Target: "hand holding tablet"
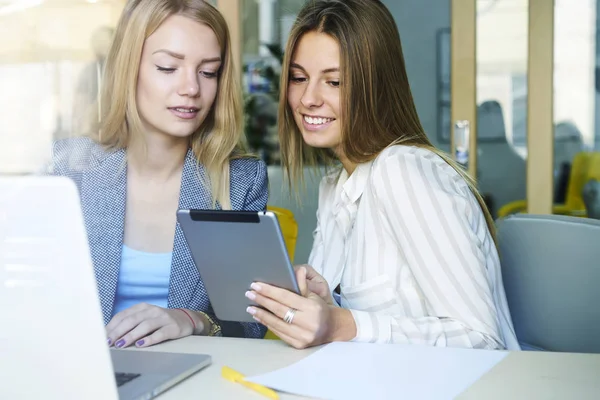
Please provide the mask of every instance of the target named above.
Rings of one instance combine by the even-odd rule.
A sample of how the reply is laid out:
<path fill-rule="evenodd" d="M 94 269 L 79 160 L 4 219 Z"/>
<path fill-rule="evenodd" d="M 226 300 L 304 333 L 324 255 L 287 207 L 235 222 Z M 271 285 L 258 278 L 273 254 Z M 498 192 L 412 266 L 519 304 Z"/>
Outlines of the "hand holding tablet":
<path fill-rule="evenodd" d="M 275 214 L 269 211 L 263 212 L 216 210 L 179 210 L 177 216 L 195 264 L 203 281 L 216 316 L 223 321 L 256 322 L 246 310 L 250 306 L 257 306 L 244 295 L 254 282 L 262 282 L 300 294 L 294 270 L 289 258 L 281 231 Z"/>

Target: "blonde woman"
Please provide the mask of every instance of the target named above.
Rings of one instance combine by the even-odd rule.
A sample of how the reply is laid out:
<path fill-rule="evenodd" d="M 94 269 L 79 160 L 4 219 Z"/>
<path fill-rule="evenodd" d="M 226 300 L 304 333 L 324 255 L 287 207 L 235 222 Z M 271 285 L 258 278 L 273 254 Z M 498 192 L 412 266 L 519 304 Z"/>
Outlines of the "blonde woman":
<path fill-rule="evenodd" d="M 215 318 L 203 285 L 176 220 L 177 208 L 256 210 L 265 210 L 268 197 L 266 167 L 261 161 L 244 156 L 239 146 L 242 129 L 241 95 L 232 60 L 229 32 L 224 17 L 212 6 L 203 0 L 131 0 L 126 6 L 116 29 L 115 38 L 107 58 L 102 93 L 100 134 L 97 140 L 82 138 L 60 141 L 55 146 L 54 173 L 71 177 L 79 187 L 109 344 L 118 347 L 136 346 L 143 347 L 193 334 L 250 337 L 262 337 L 266 329 L 258 324 L 223 323 Z"/>
<path fill-rule="evenodd" d="M 292 29 L 285 52 L 282 77 L 279 129 L 283 164 L 293 184 L 297 183 L 305 165 L 313 166 L 320 161 L 342 165 L 324 178 L 320 184 L 318 219 L 309 266 L 299 267 L 298 275 L 303 297 L 257 281 L 246 295 L 265 308 L 248 307 L 248 312 L 287 342 L 299 348 L 335 341 L 417 344 L 492 349 L 518 349 L 503 287 L 492 219 L 475 187 L 464 171 L 429 142 L 419 121 L 408 82 L 399 35 L 393 17 L 379 0 L 318 0 L 306 2 Z M 339 285 L 341 294 L 338 304 L 330 292 Z"/>

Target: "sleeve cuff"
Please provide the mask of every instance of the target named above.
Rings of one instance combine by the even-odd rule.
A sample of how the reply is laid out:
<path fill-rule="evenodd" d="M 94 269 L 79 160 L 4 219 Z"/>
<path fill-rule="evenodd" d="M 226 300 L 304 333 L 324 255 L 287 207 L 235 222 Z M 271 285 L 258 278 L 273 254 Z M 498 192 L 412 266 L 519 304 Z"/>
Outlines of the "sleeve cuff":
<path fill-rule="evenodd" d="M 354 318 L 357 333 L 354 339 L 351 340 L 354 342 L 385 343 L 391 343 L 391 333 L 392 317 L 385 315 L 379 315 L 365 311 L 349 310 Z"/>

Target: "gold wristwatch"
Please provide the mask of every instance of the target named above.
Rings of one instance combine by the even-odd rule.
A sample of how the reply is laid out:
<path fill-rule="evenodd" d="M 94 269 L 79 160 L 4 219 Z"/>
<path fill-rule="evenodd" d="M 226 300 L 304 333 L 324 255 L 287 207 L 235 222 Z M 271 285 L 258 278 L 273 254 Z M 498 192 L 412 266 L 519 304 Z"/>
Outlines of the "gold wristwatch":
<path fill-rule="evenodd" d="M 221 329 L 220 325 L 215 322 L 213 318 L 206 313 L 204 312 L 200 312 L 208 321 L 210 326 L 209 331 L 207 336 L 221 336 Z"/>

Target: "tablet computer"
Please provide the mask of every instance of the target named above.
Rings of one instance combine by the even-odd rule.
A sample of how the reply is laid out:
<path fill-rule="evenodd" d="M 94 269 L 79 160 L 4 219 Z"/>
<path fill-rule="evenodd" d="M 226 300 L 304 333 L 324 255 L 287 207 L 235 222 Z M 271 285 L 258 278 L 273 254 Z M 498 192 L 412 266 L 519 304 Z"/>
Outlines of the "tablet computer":
<path fill-rule="evenodd" d="M 216 317 L 224 321 L 249 322 L 257 322 L 246 311 L 247 306 L 256 304 L 244 296 L 253 282 L 262 282 L 300 293 L 297 283 L 294 270 L 289 258 L 281 230 L 276 215 L 269 211 L 191 210 L 180 209 L 177 213 L 177 219 L 181 227 L 195 264 L 203 281 Z"/>

